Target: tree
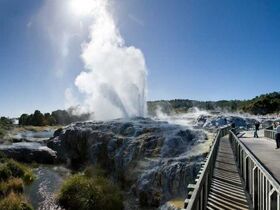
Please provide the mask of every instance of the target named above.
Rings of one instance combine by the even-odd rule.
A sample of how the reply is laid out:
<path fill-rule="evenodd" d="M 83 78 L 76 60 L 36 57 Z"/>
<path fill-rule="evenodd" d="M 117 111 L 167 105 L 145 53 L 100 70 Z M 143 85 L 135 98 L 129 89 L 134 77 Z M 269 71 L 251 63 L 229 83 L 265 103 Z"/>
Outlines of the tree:
<path fill-rule="evenodd" d="M 22 114 L 19 119 L 19 125 L 27 125 L 28 123 L 28 119 L 29 115 L 27 114 Z"/>
<path fill-rule="evenodd" d="M 31 125 L 38 126 L 42 126 L 46 125 L 45 119 L 43 114 L 38 110 L 37 109 L 34 113 L 34 114 Z"/>
<path fill-rule="evenodd" d="M 45 124 L 48 125 L 52 125 L 50 126 L 56 125 L 56 121 L 54 117 L 49 113 L 45 113 L 44 116 L 45 120 Z"/>

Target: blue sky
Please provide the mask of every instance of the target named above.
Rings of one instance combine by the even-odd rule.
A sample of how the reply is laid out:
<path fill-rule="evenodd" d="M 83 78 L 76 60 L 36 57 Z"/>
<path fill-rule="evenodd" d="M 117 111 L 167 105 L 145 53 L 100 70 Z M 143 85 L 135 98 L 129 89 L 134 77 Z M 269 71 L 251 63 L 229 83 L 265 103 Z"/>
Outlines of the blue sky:
<path fill-rule="evenodd" d="M 236 99 L 248 99 L 260 94 L 279 90 L 280 72 L 280 1 L 235 0 L 112 0 L 113 14 L 121 33 L 127 44 L 141 49 L 144 54 L 149 72 L 148 79 L 148 100 L 183 98 L 203 100 Z M 0 115 L 16 116 L 24 112 L 31 113 L 37 108 L 45 112 L 64 107 L 64 93 L 67 88 L 74 86 L 74 80 L 83 68 L 79 55 L 81 41 L 87 34 L 71 41 L 68 57 L 63 62 L 59 60 L 61 56 L 54 45 L 46 34 L 48 27 L 48 18 L 55 20 L 56 17 L 49 12 L 49 17 L 41 18 L 42 10 L 47 1 L 55 2 L 60 0 L 0 0 Z M 56 71 L 57 65 L 64 69 L 61 74 Z"/>

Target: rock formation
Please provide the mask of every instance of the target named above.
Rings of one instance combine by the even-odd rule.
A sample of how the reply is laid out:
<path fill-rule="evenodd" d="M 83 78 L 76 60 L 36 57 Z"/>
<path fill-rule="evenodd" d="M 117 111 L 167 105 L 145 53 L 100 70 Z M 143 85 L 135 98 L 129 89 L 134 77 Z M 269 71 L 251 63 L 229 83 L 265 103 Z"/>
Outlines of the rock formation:
<path fill-rule="evenodd" d="M 57 160 L 56 152 L 46 146 L 41 145 L 43 144 L 37 143 L 31 143 L 23 142 L 21 143 L 14 143 L 10 145 L 0 145 L 0 152 L 4 153 L 8 158 L 12 158 L 19 161 L 31 163 L 34 162 L 46 164 L 52 164 L 58 161 Z"/>
<path fill-rule="evenodd" d="M 198 144 L 203 144 L 206 139 L 206 135 L 200 130 L 193 130 L 177 125 L 172 125 L 165 122 L 155 121 L 145 118 L 135 118 L 128 120 L 122 119 L 104 122 L 87 122 L 72 124 L 56 134 L 60 133 L 48 141 L 47 145 L 57 152 L 58 157 L 63 161 L 69 162 L 73 165 L 84 163 L 98 164 L 109 172 L 112 178 L 120 182 L 124 188 L 134 193 L 141 205 L 158 207 L 173 197 L 186 195 L 186 187 L 189 182 L 193 181 L 200 167 L 200 162 L 205 155 L 205 151 L 195 154 L 189 151 Z"/>

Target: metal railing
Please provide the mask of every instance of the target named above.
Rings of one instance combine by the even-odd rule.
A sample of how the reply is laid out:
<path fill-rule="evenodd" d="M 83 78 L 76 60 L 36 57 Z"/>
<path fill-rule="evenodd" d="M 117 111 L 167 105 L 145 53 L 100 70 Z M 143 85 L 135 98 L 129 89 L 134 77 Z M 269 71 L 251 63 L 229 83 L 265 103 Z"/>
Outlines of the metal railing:
<path fill-rule="evenodd" d="M 240 174 L 243 179 L 245 186 L 245 188 L 249 195 L 251 199 L 252 203 L 254 209 L 259 210 L 280 210 L 280 187 L 279 183 L 262 165 L 255 157 L 245 146 L 238 138 L 234 133 L 230 131 L 230 139 L 232 146 L 233 150 L 240 173 Z"/>
<path fill-rule="evenodd" d="M 207 204 L 208 196 L 213 175 L 214 168 L 218 150 L 219 144 L 221 137 L 222 137 L 228 134 L 231 127 L 227 126 L 220 129 L 218 131 L 216 135 L 212 145 L 209 153 L 207 157 L 206 156 L 206 161 L 204 165 L 200 171 L 197 179 L 196 180 L 196 184 L 190 184 L 188 187 L 190 191 L 189 192 L 188 197 L 185 201 L 184 206 L 185 209 L 190 210 L 202 210 L 206 209 Z"/>
<path fill-rule="evenodd" d="M 272 139 L 276 139 L 275 138 L 276 131 L 275 130 L 265 129 L 264 132 L 264 137 Z"/>

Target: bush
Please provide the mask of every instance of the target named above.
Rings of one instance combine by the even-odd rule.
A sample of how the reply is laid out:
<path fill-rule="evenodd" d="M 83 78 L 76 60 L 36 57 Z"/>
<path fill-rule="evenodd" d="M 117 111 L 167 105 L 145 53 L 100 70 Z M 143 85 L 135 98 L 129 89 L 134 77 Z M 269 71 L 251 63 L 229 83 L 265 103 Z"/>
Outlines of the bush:
<path fill-rule="evenodd" d="M 0 179 L 1 181 L 5 181 L 10 178 L 13 177 L 18 178 L 22 178 L 24 182 L 24 183 L 28 184 L 32 182 L 35 178 L 35 177 L 32 171 L 27 167 L 26 166 L 11 159 L 6 159 L 4 162 L 0 163 Z"/>
<path fill-rule="evenodd" d="M 94 184 L 100 187 L 102 192 L 101 202 L 100 203 L 102 204 L 101 209 L 108 210 L 119 210 L 123 209 L 123 198 L 121 193 L 118 187 L 116 186 L 107 179 L 102 177 L 97 177 L 92 180 L 94 180 Z"/>
<path fill-rule="evenodd" d="M 5 181 L 11 177 L 12 176 L 12 172 L 11 171 L 7 166 L 6 164 L 0 164 L 0 179 L 1 181 Z"/>
<path fill-rule="evenodd" d="M 25 169 L 23 165 L 11 159 L 6 161 L 8 162 L 6 164 L 8 169 L 9 167 L 9 170 L 11 170 L 13 176 L 16 177 L 23 177 L 25 172 Z"/>
<path fill-rule="evenodd" d="M 4 117 L 0 117 L 0 136 L 1 138 L 5 136 L 8 130 L 12 128 L 13 123 L 12 120 L 11 120 L 8 118 Z"/>
<path fill-rule="evenodd" d="M 7 156 L 2 152 L 0 152 L 0 162 L 4 162 L 7 158 Z"/>
<path fill-rule="evenodd" d="M 33 208 L 29 205 L 21 194 L 23 193 L 24 183 L 29 183 L 33 181 L 35 177 L 30 169 L 24 165 L 17 162 L 11 159 L 7 159 L 4 155 L 0 154 L 0 209 L 7 210 L 32 210 Z"/>
<path fill-rule="evenodd" d="M 0 137 L 1 137 L 5 136 L 6 132 L 6 130 L 4 130 L 4 129 L 0 127 Z M 0 126 L 1 126 L 1 125 L 0 124 Z"/>
<path fill-rule="evenodd" d="M 63 207 L 70 210 L 76 210 L 74 209 L 85 210 L 89 210 L 93 209 L 98 210 L 119 210 L 123 209 L 123 199 L 121 194 L 118 188 L 107 179 L 99 176 L 95 177 L 90 177 L 80 174 L 74 175 L 67 179 L 64 183 L 62 187 L 58 196 L 58 203 Z"/>
<path fill-rule="evenodd" d="M 9 195 L 1 200 L 0 201 L 0 209 L 7 210 L 33 210 L 33 209 L 26 201 L 21 195 L 16 194 L 12 192 Z"/>
<path fill-rule="evenodd" d="M 11 159 L 10 158 L 7 162 L 7 166 L 12 172 L 13 177 L 19 177 L 23 179 L 24 183 L 29 184 L 33 181 L 34 181 L 35 177 L 31 169 L 30 169 L 24 165 Z"/>

